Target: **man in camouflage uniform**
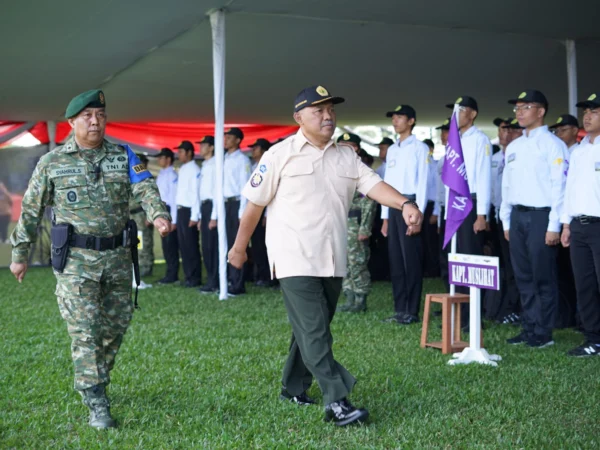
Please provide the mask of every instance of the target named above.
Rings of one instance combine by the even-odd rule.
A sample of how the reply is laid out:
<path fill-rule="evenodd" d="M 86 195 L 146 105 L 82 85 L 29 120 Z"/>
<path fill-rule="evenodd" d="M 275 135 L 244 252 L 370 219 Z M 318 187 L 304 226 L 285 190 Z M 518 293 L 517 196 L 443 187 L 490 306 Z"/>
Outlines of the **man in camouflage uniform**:
<path fill-rule="evenodd" d="M 129 217 L 129 197 L 134 196 L 162 235 L 166 235 L 171 229 L 170 217 L 160 197 L 154 180 L 130 149 L 110 143 L 104 139 L 106 122 L 105 99 L 102 90 L 92 90 L 79 95 L 68 104 L 65 116 L 73 129 L 73 134 L 64 145 L 43 156 L 36 166 L 23 200 L 21 217 L 11 237 L 13 247 L 11 271 L 21 283 L 28 269 L 27 263 L 30 247 L 36 238 L 36 231 L 45 207 L 52 206 L 55 224 L 69 224 L 73 227 L 72 234 L 63 233 L 64 241 L 70 244 L 64 269 L 54 271 L 57 280 L 56 293 L 60 312 L 65 321 L 72 340 L 72 356 L 75 374 L 74 386 L 82 395 L 84 404 L 90 409 L 90 425 L 97 428 L 115 427 L 105 389 L 110 381 L 109 375 L 132 316 L 133 307 L 131 299 L 132 261 L 126 227 Z M 58 243 L 53 249 L 53 256 L 61 248 Z"/>
<path fill-rule="evenodd" d="M 138 249 L 140 272 L 141 277 L 152 276 L 154 261 L 154 254 L 153 250 L 154 244 L 154 227 L 147 217 L 141 205 L 132 197 L 130 200 L 130 216 L 136 223 L 138 231 L 138 235 L 141 245 L 138 245 Z M 145 155 L 139 155 L 140 162 L 147 171 L 148 159 Z"/>

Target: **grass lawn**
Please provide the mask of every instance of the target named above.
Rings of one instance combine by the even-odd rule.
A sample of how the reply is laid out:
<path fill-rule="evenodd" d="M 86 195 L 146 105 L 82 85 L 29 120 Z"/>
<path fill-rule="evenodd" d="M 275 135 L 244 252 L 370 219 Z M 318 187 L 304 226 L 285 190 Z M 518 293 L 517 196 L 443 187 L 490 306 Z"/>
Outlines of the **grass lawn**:
<path fill-rule="evenodd" d="M 366 315 L 337 314 L 333 324 L 335 355 L 359 379 L 350 400 L 369 409 L 372 417 L 366 426 L 341 429 L 323 423 L 323 406 L 301 408 L 278 400 L 281 370 L 286 356 L 290 330 L 279 291 L 249 289 L 249 295 L 226 301 L 178 287 L 157 287 L 140 292 L 141 311 L 137 311 L 114 369 L 110 391 L 112 411 L 120 426 L 117 430 L 99 432 L 87 426 L 87 410 L 73 390 L 70 340 L 54 299 L 54 277 L 49 269 L 31 269 L 23 285 L 18 285 L 6 269 L 0 270 L 0 349 L 0 449 L 95 448 L 125 449 L 258 448 L 407 448 L 505 448 L 552 449 L 600 448 L 600 358 L 570 359 L 564 353 L 582 341 L 579 334 L 571 330 L 555 332 L 556 346 L 540 350 L 505 345 L 504 340 L 518 332 L 515 327 L 488 324 L 485 334 L 487 349 L 504 357 L 498 368 L 475 365 L 450 367 L 440 351 L 419 349 L 420 324 L 404 327 L 379 322 L 391 313 L 390 284 L 376 283 Z M 439 292 L 442 284 L 428 280 L 425 285 L 426 292 Z M 165 266 L 158 266 L 154 277 L 145 281 L 153 282 L 161 277 Z M 320 391 L 315 384 L 309 392 L 321 401 Z"/>

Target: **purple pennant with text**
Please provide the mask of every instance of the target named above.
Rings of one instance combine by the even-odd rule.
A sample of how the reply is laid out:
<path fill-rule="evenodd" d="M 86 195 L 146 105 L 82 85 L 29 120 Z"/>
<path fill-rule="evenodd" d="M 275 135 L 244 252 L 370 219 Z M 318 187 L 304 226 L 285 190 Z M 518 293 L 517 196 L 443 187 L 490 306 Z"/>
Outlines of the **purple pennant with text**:
<path fill-rule="evenodd" d="M 459 132 L 458 123 L 458 114 L 457 107 L 455 107 L 450 124 L 448 142 L 442 172 L 442 181 L 449 189 L 449 194 L 446 208 L 447 210 L 447 215 L 443 247 L 445 248 L 455 234 L 462 223 L 469 214 L 473 206 L 470 191 L 468 184 L 467 174 Z"/>

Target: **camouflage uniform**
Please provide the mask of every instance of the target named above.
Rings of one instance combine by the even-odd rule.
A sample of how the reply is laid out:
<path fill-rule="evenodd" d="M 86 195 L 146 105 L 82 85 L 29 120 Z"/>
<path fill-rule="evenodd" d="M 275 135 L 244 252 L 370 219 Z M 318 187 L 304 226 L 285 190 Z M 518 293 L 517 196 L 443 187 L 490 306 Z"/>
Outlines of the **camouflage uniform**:
<path fill-rule="evenodd" d="M 16 263 L 27 263 L 31 243 L 35 241 L 37 228 L 45 206 L 53 206 L 56 224 L 67 223 L 74 225 L 74 233 L 102 237 L 121 235 L 129 218 L 129 199 L 132 195 L 142 206 L 152 221 L 160 217 L 171 220 L 152 177 L 139 163 L 137 156 L 130 150 L 105 140 L 99 149 L 88 150 L 79 148 L 74 138 L 70 138 L 66 143 L 40 158 L 23 199 L 21 217 L 11 237 L 13 248 L 12 260 Z M 118 247 L 111 250 L 100 251 L 71 247 L 64 272 L 54 272 L 57 280 L 56 292 L 60 313 L 66 322 L 72 341 L 72 355 L 75 373 L 75 389 L 82 391 L 97 385 L 108 384 L 110 371 L 132 316 L 131 286 L 132 274 L 130 248 Z"/>
<path fill-rule="evenodd" d="M 138 230 L 138 235 L 140 238 L 141 244 L 138 251 L 139 258 L 140 274 L 142 277 L 147 276 L 151 276 L 155 259 L 153 250 L 154 244 L 154 225 L 146 225 L 147 218 L 146 214 L 140 205 L 134 199 L 130 199 L 130 216 L 136 223 Z"/>
<path fill-rule="evenodd" d="M 371 279 L 368 267 L 368 263 L 370 256 L 370 249 L 368 241 L 361 241 L 358 239 L 359 235 L 371 236 L 372 228 L 376 207 L 376 203 L 372 200 L 356 191 L 350 209 L 350 216 L 357 212 L 360 212 L 360 224 L 358 217 L 348 217 L 348 255 L 347 274 L 343 281 L 343 291 L 349 301 L 340 309 L 349 310 L 355 305 L 357 310 L 364 310 L 367 305 L 354 304 L 359 302 L 363 303 L 371 289 Z"/>

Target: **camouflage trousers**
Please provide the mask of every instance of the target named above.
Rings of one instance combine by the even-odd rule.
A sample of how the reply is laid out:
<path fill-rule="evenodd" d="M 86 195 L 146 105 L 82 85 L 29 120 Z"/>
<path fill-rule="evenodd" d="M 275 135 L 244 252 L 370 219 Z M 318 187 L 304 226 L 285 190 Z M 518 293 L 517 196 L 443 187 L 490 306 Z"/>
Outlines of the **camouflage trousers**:
<path fill-rule="evenodd" d="M 123 247 L 102 252 L 91 250 L 72 248 L 63 273 L 55 272 L 57 282 L 56 293 L 60 312 L 67 325 L 68 332 L 72 340 L 71 348 L 75 375 L 74 386 L 76 390 L 83 390 L 102 383 L 110 384 L 110 372 L 114 366 L 116 356 L 132 317 L 133 309 L 131 294 L 132 264 L 129 249 Z"/>
<path fill-rule="evenodd" d="M 152 275 L 152 272 L 155 258 L 154 257 L 154 226 L 146 226 L 146 216 L 145 212 L 139 212 L 130 216 L 136 222 L 138 229 L 138 235 L 141 231 L 141 248 L 138 252 L 139 257 L 140 273 L 141 276 L 148 276 Z"/>
<path fill-rule="evenodd" d="M 370 252 L 369 241 L 358 241 L 359 230 L 358 221 L 354 218 L 349 220 L 348 224 L 347 255 L 347 273 L 342 286 L 343 291 L 350 291 L 360 295 L 369 295 L 371 288 L 371 277 L 368 268 L 368 264 L 370 256 Z"/>

